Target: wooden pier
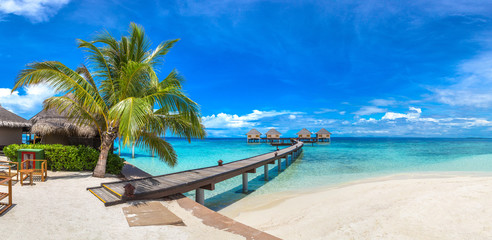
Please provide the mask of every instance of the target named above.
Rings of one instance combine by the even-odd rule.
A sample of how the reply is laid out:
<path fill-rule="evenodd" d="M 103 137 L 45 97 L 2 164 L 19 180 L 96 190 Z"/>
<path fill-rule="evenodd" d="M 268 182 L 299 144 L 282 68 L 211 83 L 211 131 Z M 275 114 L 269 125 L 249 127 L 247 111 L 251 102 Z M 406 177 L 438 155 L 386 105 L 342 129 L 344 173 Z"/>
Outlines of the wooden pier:
<path fill-rule="evenodd" d="M 243 193 L 248 192 L 248 173 L 255 173 L 257 168 L 264 166 L 264 177 L 267 182 L 269 180 L 268 173 L 269 164 L 275 164 L 276 161 L 280 173 L 283 165 L 287 168 L 299 155 L 302 151 L 304 143 L 300 141 L 294 140 L 292 146 L 272 152 L 228 163 L 222 165 L 191 170 L 169 174 L 125 181 L 120 181 L 104 183 L 97 187 L 86 188 L 107 206 L 113 205 L 133 200 L 156 199 L 179 193 L 183 193 L 196 190 L 196 201 L 203 205 L 204 201 L 204 190 L 215 190 L 215 184 L 220 182 L 237 176 L 242 175 Z M 134 188 L 134 193 L 128 190 Z M 285 159 L 284 164 L 281 159 Z"/>

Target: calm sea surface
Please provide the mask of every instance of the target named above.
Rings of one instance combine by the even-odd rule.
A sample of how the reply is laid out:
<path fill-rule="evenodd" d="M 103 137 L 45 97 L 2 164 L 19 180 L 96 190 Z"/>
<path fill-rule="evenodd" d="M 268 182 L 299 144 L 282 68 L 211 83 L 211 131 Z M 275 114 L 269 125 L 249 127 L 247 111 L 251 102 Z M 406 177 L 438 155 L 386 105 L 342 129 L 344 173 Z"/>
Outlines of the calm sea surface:
<path fill-rule="evenodd" d="M 277 170 L 276 165 L 270 165 L 270 182 L 263 181 L 263 168 L 258 169 L 257 174 L 249 174 L 249 188 L 257 194 L 303 189 L 336 184 L 371 177 L 397 173 L 435 171 L 479 171 L 492 172 L 492 139 L 460 139 L 374 138 L 333 138 L 331 144 L 325 144 L 305 145 L 303 154 L 286 170 L 277 176 Z M 248 144 L 245 139 L 217 139 L 195 140 L 190 143 L 180 139 L 168 139 L 178 154 L 178 166 L 171 168 L 157 158 L 152 158 L 146 150 L 136 149 L 136 157 L 132 159 L 130 147 L 122 149 L 122 157 L 143 170 L 155 175 L 163 174 L 216 165 L 219 159 L 229 162 L 276 150 L 276 148 L 266 144 Z M 217 210 L 222 208 L 245 196 L 245 194 L 238 193 L 241 189 L 241 176 L 217 184 L 215 191 L 206 191 L 206 205 L 211 208 Z M 186 195 L 193 196 L 194 192 L 190 192 Z"/>

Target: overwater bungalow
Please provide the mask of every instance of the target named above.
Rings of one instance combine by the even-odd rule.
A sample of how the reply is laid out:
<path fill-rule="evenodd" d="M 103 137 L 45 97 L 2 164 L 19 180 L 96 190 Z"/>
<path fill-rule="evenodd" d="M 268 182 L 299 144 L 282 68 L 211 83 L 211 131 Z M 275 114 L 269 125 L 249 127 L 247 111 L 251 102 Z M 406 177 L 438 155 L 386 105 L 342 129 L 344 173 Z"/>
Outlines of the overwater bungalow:
<path fill-rule="evenodd" d="M 297 133 L 295 134 L 297 134 L 299 139 L 306 139 L 311 138 L 312 133 L 305 128 L 304 128 Z"/>
<path fill-rule="evenodd" d="M 247 136 L 247 142 L 260 142 L 261 136 L 262 134 L 256 129 L 252 129 L 246 134 Z"/>
<path fill-rule="evenodd" d="M 100 138 L 96 127 L 85 125 L 80 125 L 68 119 L 68 117 L 63 114 L 59 114 L 57 110 L 53 109 L 47 110 L 44 109 L 29 120 L 32 124 L 31 132 L 41 137 L 41 143 L 46 144 L 80 145 L 89 146 L 98 149 L 100 145 Z"/>
<path fill-rule="evenodd" d="M 316 133 L 316 137 L 318 140 L 318 142 L 329 142 L 331 141 L 330 137 L 331 139 L 331 133 L 325 129 L 323 128 Z"/>
<path fill-rule="evenodd" d="M 267 139 L 276 139 L 280 138 L 281 133 L 276 130 L 276 129 L 273 128 L 271 129 L 268 131 L 267 130 L 266 136 L 267 134 Z"/>
<path fill-rule="evenodd" d="M 12 144 L 22 144 L 22 134 L 28 132 L 30 127 L 31 127 L 31 123 L 27 120 L 0 106 L 0 149 L 3 149 L 3 147 Z"/>

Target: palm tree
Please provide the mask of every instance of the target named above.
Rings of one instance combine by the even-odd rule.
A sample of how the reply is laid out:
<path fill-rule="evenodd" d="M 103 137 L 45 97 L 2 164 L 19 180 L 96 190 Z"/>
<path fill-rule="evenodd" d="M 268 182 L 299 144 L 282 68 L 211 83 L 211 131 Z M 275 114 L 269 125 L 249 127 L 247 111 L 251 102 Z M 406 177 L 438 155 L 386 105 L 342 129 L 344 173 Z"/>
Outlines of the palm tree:
<path fill-rule="evenodd" d="M 178 40 L 172 40 L 161 43 L 154 49 L 150 49 L 150 42 L 141 26 L 131 23 L 128 36 L 124 36 L 118 41 L 108 31 L 97 35 L 93 41 L 78 40 L 79 47 L 85 49 L 88 53 L 88 67 L 83 65 L 74 71 L 58 61 L 33 62 L 18 75 L 13 91 L 23 86 L 45 83 L 59 92 L 65 92 L 70 94 L 48 98 L 44 103 L 44 109 L 57 109 L 58 112 L 67 114 L 68 118 L 80 125 L 89 124 L 97 128 L 101 137 L 100 155 L 93 176 L 98 177 L 104 177 L 108 153 L 117 136 L 121 137 L 124 145 L 136 144 L 157 153 L 159 158 L 172 167 L 177 163 L 177 156 L 171 145 L 161 137 L 167 130 L 177 136 L 184 137 L 189 141 L 193 138 L 202 138 L 206 135 L 202 124 L 198 105 L 183 93 L 182 86 L 183 78 L 174 70 L 160 81 L 154 69 L 163 62 L 163 58 Z"/>

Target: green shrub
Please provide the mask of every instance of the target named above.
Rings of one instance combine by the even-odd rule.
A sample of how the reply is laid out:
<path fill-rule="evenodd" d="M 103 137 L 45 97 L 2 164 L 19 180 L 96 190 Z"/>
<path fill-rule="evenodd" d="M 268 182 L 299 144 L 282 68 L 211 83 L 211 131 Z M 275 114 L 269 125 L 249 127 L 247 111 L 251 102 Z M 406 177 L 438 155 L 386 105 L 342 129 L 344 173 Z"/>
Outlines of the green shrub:
<path fill-rule="evenodd" d="M 44 149 L 44 152 L 47 163 L 48 169 L 55 170 L 80 171 L 88 170 L 90 171 L 94 170 L 98 160 L 99 155 L 99 151 L 93 148 L 81 145 L 77 146 L 68 146 L 57 144 L 12 144 L 4 148 L 4 153 L 11 161 L 17 161 L 17 149 Z M 116 174 L 120 174 L 122 168 L 124 164 L 124 160 L 117 155 L 109 152 L 106 169 L 106 173 Z"/>

